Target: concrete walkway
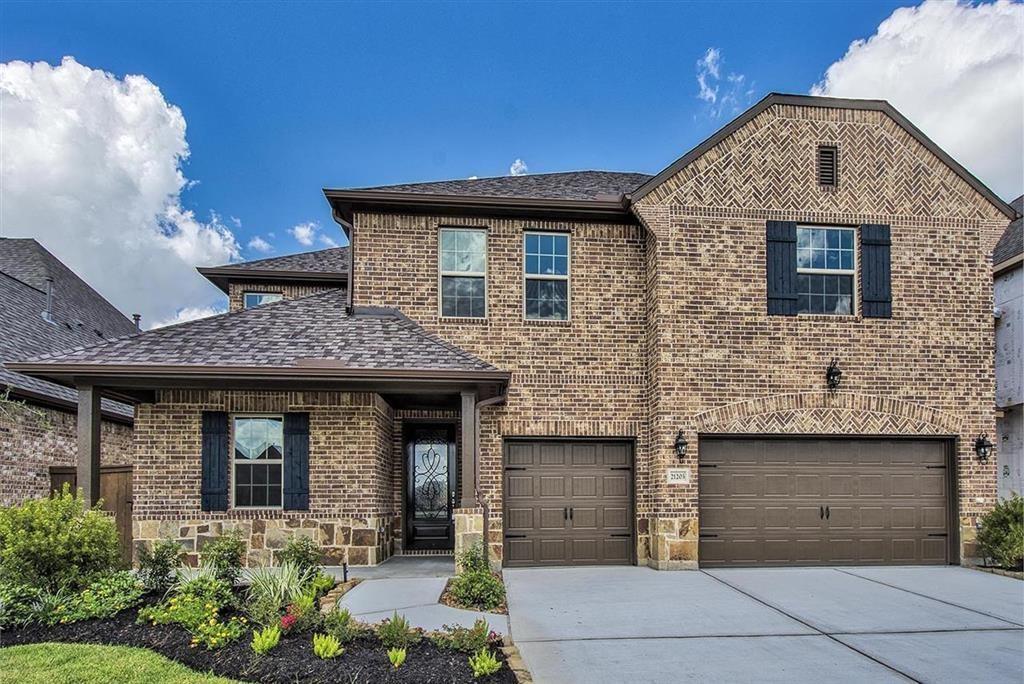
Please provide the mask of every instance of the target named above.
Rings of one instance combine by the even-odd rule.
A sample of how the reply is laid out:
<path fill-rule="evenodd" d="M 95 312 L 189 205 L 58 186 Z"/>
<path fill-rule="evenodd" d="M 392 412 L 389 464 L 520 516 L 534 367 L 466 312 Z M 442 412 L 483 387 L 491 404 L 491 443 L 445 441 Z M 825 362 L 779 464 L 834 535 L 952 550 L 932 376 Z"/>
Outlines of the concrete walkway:
<path fill-rule="evenodd" d="M 1024 582 L 957 567 L 738 569 L 691 572 L 659 572 L 644 568 L 607 568 L 507 569 L 504 574 L 509 593 L 511 633 L 537 683 L 570 684 L 600 681 L 661 682 L 699 681 L 820 682 L 910 681 L 931 682 L 1024 682 Z"/>
<path fill-rule="evenodd" d="M 374 568 L 350 568 L 350 576 L 366 578 L 360 584 L 343 596 L 339 603 L 361 622 L 374 623 L 391 617 L 395 611 L 407 618 L 412 626 L 430 630 L 440 629 L 444 625 L 471 627 L 481 617 L 486 619 L 492 631 L 505 635 L 509 632 L 507 616 L 452 608 L 438 602 L 449 578 L 454 575 L 454 563 L 451 557 L 396 557 Z"/>

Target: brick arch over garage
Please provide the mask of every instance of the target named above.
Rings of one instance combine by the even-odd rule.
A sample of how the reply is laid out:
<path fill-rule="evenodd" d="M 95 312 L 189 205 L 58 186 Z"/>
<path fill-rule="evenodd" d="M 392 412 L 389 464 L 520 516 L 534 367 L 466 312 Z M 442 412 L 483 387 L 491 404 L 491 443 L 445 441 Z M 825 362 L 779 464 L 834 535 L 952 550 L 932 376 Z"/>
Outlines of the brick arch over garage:
<path fill-rule="evenodd" d="M 933 435 L 951 436 L 961 433 L 962 418 L 928 407 L 899 399 L 849 393 L 819 392 L 780 394 L 725 405 L 694 415 L 692 422 L 693 430 L 698 433 L 739 434 L 757 433 L 764 434 Z"/>

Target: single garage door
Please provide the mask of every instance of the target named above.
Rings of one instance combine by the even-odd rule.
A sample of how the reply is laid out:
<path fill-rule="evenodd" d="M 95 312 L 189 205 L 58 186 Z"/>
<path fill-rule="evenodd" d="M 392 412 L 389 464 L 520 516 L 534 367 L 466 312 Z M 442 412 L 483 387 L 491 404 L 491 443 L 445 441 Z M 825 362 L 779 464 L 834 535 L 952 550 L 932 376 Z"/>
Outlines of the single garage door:
<path fill-rule="evenodd" d="M 504 564 L 509 567 L 536 566 L 630 564 L 633 556 L 633 449 L 629 442 L 577 441 L 517 441 L 505 442 L 504 468 Z"/>
<path fill-rule="evenodd" d="M 942 564 L 949 562 L 949 530 L 947 442 L 939 440 L 701 438 L 699 465 L 699 562 L 702 567 L 773 565 Z"/>

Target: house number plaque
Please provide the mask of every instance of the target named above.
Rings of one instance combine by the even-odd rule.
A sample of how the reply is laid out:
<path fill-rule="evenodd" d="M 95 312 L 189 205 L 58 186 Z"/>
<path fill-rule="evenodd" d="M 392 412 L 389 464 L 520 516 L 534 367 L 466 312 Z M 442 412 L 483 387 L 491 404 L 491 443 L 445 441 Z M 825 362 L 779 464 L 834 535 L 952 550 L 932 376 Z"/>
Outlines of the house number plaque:
<path fill-rule="evenodd" d="M 667 471 L 667 484 L 691 484 L 691 468 L 669 468 Z"/>

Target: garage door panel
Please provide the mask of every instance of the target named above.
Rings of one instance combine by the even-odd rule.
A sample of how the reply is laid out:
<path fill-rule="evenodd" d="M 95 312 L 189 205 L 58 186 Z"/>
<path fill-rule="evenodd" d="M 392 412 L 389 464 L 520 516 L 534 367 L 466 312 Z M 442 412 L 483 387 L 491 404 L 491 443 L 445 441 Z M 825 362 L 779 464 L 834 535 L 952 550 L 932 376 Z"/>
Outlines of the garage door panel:
<path fill-rule="evenodd" d="M 805 565 L 891 563 L 945 563 L 947 556 L 948 509 L 944 443 L 937 440 L 879 440 L 856 438 L 805 439 L 718 439 L 701 437 L 699 466 L 714 464 L 715 468 L 699 468 L 700 561 L 702 565 Z"/>
<path fill-rule="evenodd" d="M 632 448 L 628 443 L 591 441 L 583 442 L 549 440 L 517 441 L 506 442 L 505 494 L 505 565 L 510 566 L 630 563 L 633 555 Z M 516 496 L 511 496 L 514 487 Z"/>

